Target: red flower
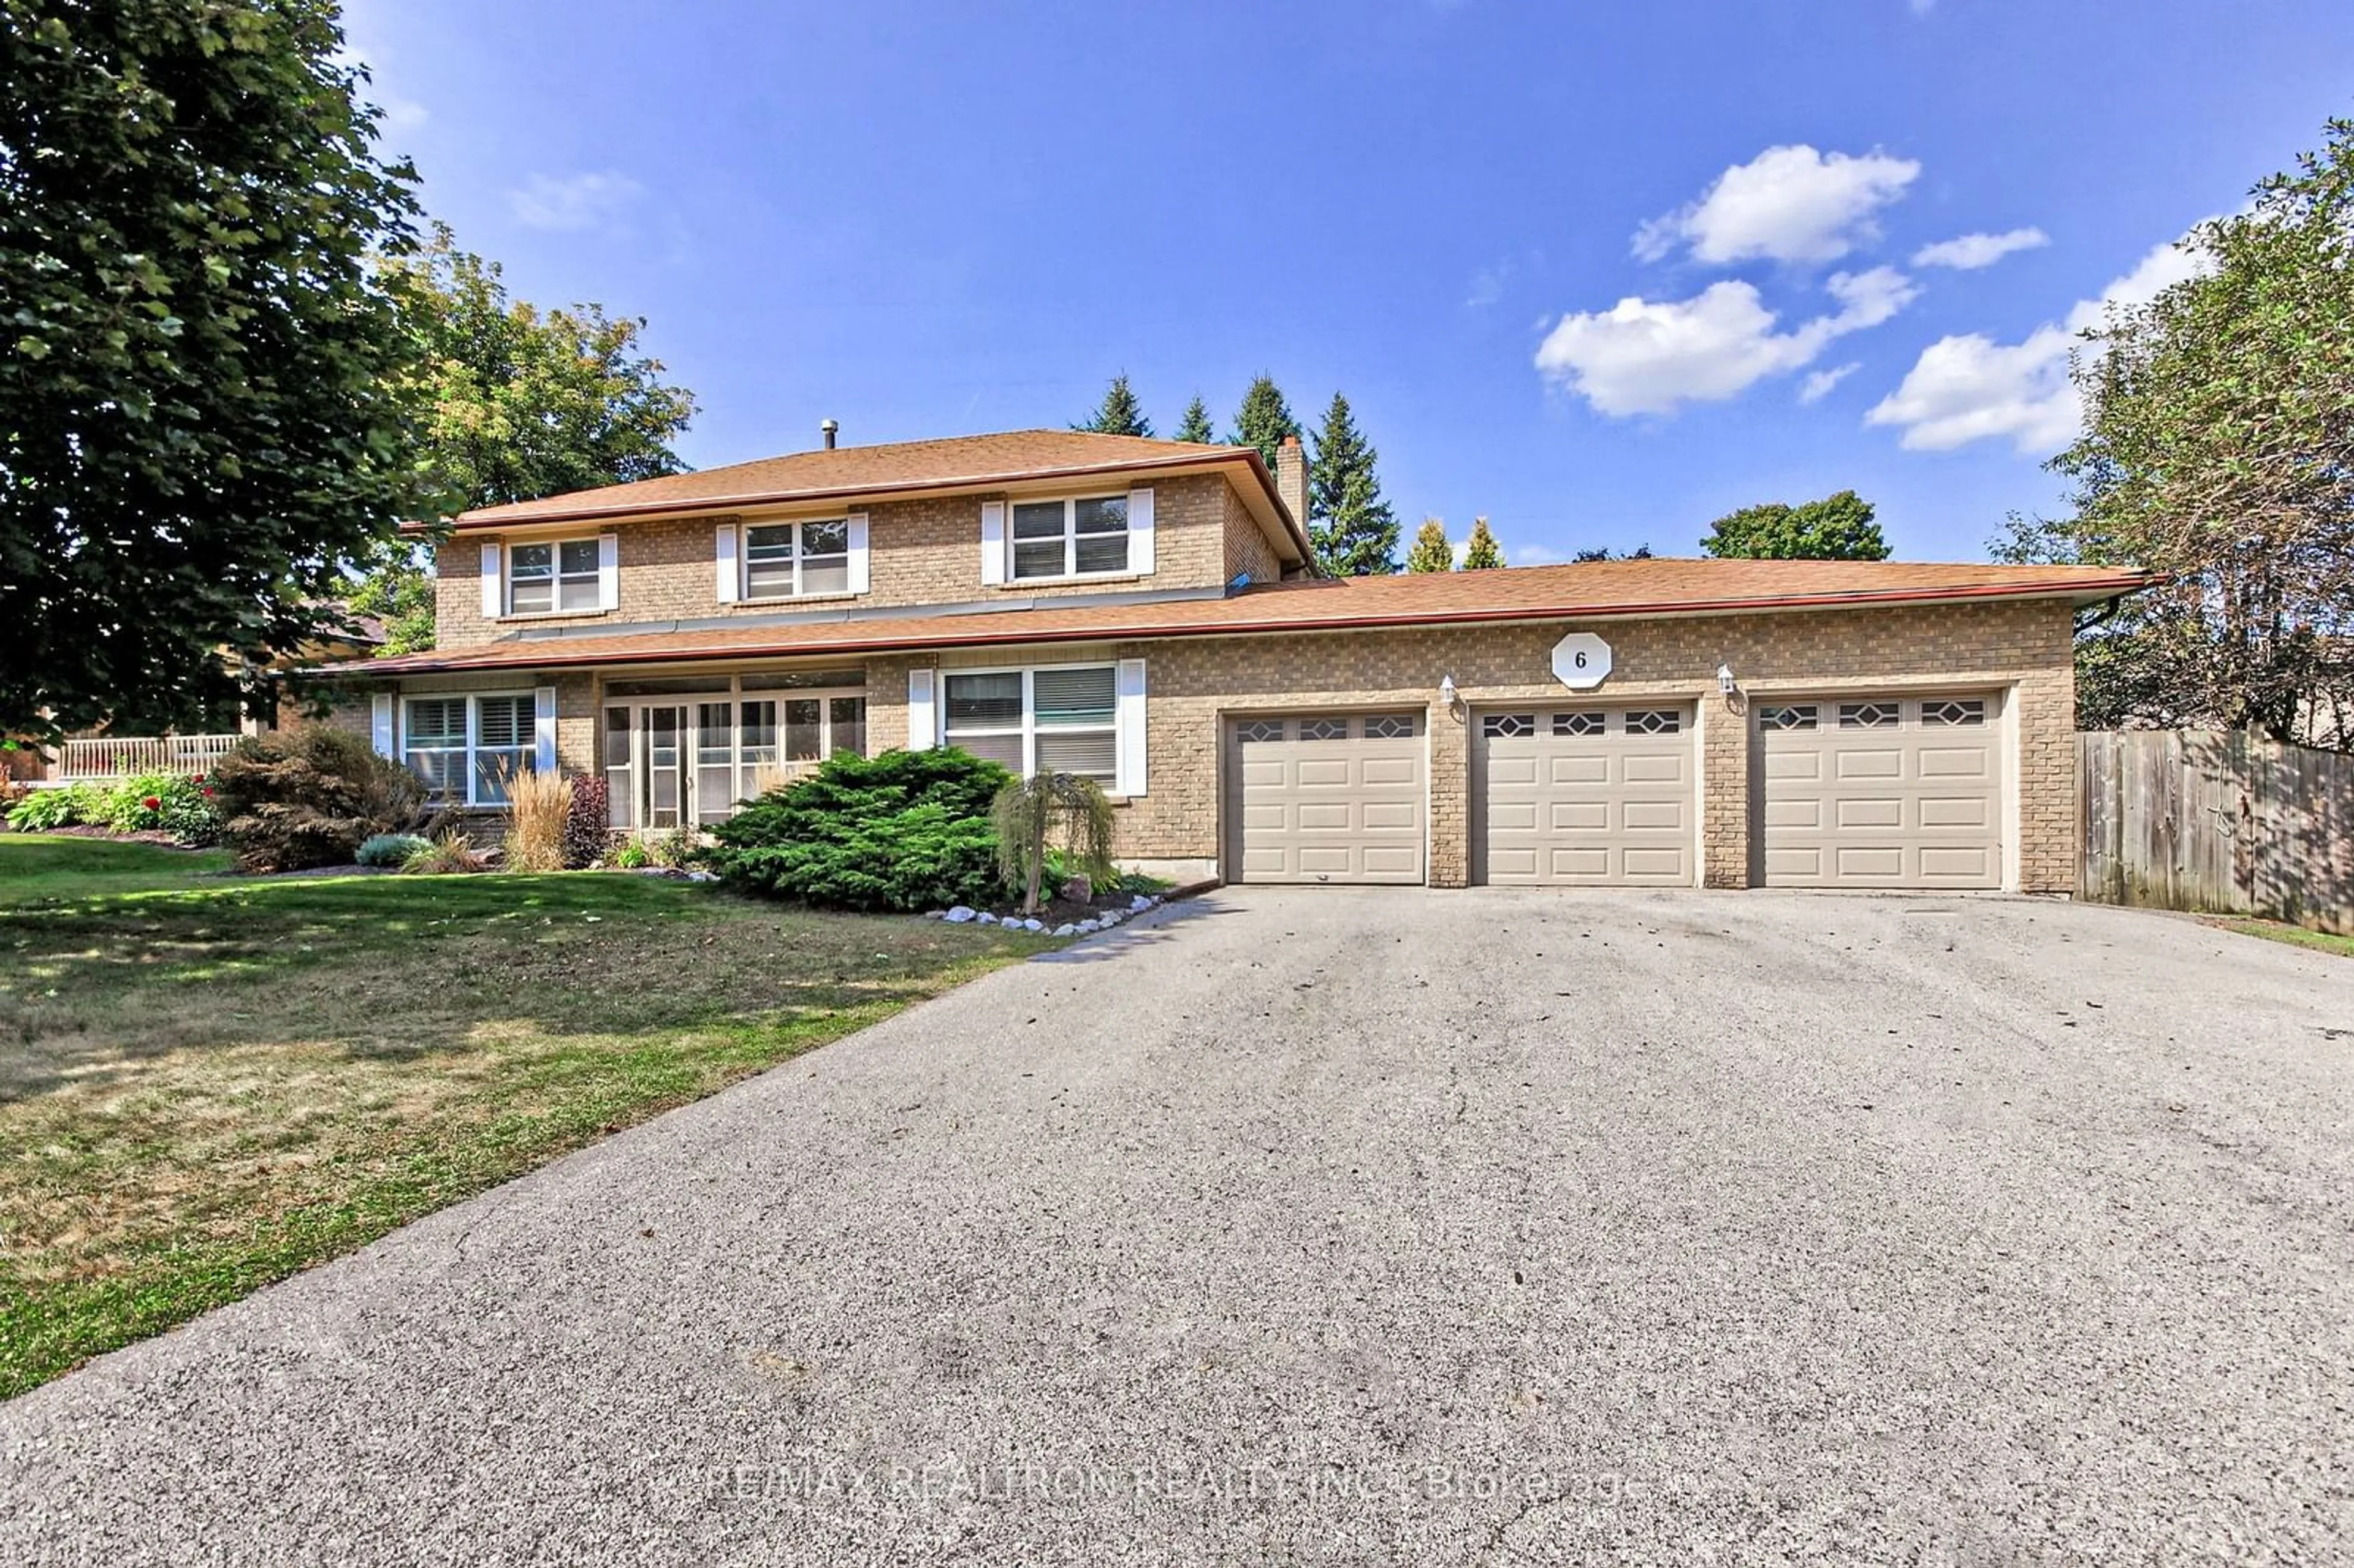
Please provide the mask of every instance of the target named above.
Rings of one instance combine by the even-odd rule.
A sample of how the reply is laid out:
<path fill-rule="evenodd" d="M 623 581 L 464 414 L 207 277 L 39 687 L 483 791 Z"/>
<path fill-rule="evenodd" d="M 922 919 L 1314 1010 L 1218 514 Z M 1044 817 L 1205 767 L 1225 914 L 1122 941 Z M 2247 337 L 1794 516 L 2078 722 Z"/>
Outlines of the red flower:
<path fill-rule="evenodd" d="M 207 798 L 210 798 L 214 795 L 214 791 L 211 787 L 207 786 L 202 789 L 202 794 Z"/>
<path fill-rule="evenodd" d="M 160 810 L 162 802 L 158 797 L 151 795 L 143 798 L 142 804 L 146 810 L 153 812 Z"/>

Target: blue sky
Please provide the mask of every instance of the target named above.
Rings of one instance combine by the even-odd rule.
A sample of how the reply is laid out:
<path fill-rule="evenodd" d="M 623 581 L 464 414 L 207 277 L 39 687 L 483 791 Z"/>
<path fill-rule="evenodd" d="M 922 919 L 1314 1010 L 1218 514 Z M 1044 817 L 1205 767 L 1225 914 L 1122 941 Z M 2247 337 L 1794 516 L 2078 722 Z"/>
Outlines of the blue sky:
<path fill-rule="evenodd" d="M 2177 272 L 2166 244 L 2317 140 L 2322 121 L 2354 109 L 2354 8 L 2342 1 L 1779 0 L 1516 5 L 1484 0 L 1235 5 L 619 4 L 617 0 L 365 0 L 346 12 L 353 47 L 373 68 L 389 148 L 416 158 L 425 205 L 537 302 L 590 300 L 650 320 L 650 347 L 705 407 L 682 450 L 699 467 L 807 448 L 826 416 L 861 443 L 1073 422 L 1124 369 L 1165 434 L 1198 389 L 1224 430 L 1251 375 L 1271 370 L 1307 425 L 1339 387 L 1380 450 L 1383 485 L 1408 526 L 1435 513 L 1458 538 L 1484 513 L 1516 562 L 1604 545 L 1690 555 L 1710 519 L 1736 505 L 1855 488 L 1874 502 L 1900 557 L 1976 559 L 2009 510 L 2056 510 L 2061 489 L 2040 467 L 2074 418 L 2061 372 L 2071 326 Z"/>

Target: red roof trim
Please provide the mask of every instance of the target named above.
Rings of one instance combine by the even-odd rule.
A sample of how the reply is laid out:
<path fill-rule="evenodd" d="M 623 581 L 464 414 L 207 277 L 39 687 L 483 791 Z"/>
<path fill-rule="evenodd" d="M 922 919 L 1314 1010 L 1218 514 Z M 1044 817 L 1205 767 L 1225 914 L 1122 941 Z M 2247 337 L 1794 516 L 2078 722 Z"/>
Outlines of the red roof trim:
<path fill-rule="evenodd" d="M 927 647 L 1149 640 L 1177 637 L 1244 636 L 1563 620 L 1602 620 L 1963 601 L 1994 599 L 2064 599 L 2093 602 L 2148 586 L 2149 577 L 2139 573 L 2066 583 L 1994 584 L 1697 601 L 1668 601 L 1606 606 L 1525 607 L 1437 613 L 1394 613 L 1340 618 L 1295 617 L 1280 620 L 1234 622 L 1204 621 L 1055 630 L 1016 627 L 1003 630 L 976 629 L 949 640 L 935 635 L 830 640 L 810 648 L 750 644 L 672 648 L 620 653 L 606 650 L 558 655 L 565 639 L 549 639 L 548 657 L 434 660 L 430 653 L 323 667 L 322 673 L 452 673 L 478 670 L 713 662 L 731 659 L 901 652 Z M 983 624 L 1019 618 L 990 615 L 970 618 Z M 504 655 L 518 644 L 489 644 Z"/>

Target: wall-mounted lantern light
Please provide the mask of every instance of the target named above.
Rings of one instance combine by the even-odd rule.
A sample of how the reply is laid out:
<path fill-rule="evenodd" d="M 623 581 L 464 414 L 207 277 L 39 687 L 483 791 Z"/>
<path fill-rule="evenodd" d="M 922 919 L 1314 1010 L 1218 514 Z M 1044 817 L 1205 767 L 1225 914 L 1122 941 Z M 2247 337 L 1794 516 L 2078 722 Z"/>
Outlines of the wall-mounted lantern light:
<path fill-rule="evenodd" d="M 1438 691 L 1439 697 L 1445 709 L 1451 714 L 1459 705 L 1459 695 L 1458 687 L 1452 674 L 1443 676 Z"/>
<path fill-rule="evenodd" d="M 1716 673 L 1721 694 L 1730 697 L 1735 694 L 1738 688 L 1734 674 L 1729 664 L 1721 664 Z"/>

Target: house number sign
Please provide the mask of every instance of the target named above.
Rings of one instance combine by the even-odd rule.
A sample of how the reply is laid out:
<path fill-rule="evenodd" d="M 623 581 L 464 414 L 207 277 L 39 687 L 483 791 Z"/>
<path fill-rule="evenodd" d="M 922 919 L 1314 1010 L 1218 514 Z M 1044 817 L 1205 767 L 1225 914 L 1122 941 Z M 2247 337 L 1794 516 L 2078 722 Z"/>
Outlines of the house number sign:
<path fill-rule="evenodd" d="M 1565 635 L 1553 649 L 1553 671 L 1564 685 L 1574 690 L 1591 690 L 1602 684 L 1612 672 L 1612 652 L 1608 643 L 1596 634 L 1580 632 Z"/>

